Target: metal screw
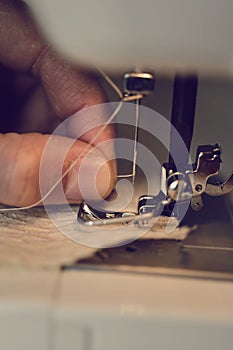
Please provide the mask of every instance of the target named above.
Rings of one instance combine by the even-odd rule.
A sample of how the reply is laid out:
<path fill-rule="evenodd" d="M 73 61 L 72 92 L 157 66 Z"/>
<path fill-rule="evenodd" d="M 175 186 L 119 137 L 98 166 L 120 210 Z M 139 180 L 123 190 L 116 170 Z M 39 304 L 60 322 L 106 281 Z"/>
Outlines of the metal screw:
<path fill-rule="evenodd" d="M 202 190 L 202 185 L 201 184 L 197 184 L 195 188 L 197 192 L 201 192 Z"/>

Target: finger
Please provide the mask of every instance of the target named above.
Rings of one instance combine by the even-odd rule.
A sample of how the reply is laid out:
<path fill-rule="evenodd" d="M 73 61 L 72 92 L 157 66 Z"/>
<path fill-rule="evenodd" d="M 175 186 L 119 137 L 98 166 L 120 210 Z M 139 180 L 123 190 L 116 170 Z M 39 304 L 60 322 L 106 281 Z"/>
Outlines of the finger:
<path fill-rule="evenodd" d="M 40 200 L 41 196 L 39 182 L 39 173 L 41 158 L 46 145 L 51 135 L 31 134 L 20 135 L 11 133 L 9 134 L 0 134 L 0 202 L 10 205 L 17 206 L 24 206 L 31 205 Z M 63 173 L 67 170 L 72 162 L 80 155 L 82 155 L 78 162 L 75 166 L 64 179 L 63 184 L 64 193 L 69 202 L 78 202 L 82 200 L 82 195 L 84 191 L 88 199 L 94 200 L 98 199 L 96 193 L 103 198 L 107 196 L 112 190 L 114 183 L 114 176 L 111 164 L 106 162 L 106 158 L 97 150 L 92 148 L 92 151 L 87 154 L 87 144 L 82 141 L 74 141 L 74 144 L 70 148 L 71 140 L 65 137 L 57 136 L 53 136 L 55 139 L 56 148 L 52 149 L 47 159 L 46 177 L 42 179 L 45 192 L 51 188 L 53 184 L 57 181 L 59 174 L 57 166 L 61 158 L 65 157 L 62 169 Z M 84 161 L 85 167 L 85 178 L 80 186 L 78 179 L 78 174 Z M 55 203 L 61 198 L 54 192 L 47 203 Z M 69 151 L 66 155 L 66 150 L 69 145 Z M 93 180 L 93 174 L 97 175 Z M 83 157 L 84 152 L 86 157 Z"/>
<path fill-rule="evenodd" d="M 88 131 L 81 133 L 80 139 L 86 142 L 91 142 L 100 129 L 103 124 L 107 121 L 112 112 L 106 107 L 88 108 L 90 107 L 106 103 L 106 97 L 96 78 L 82 69 L 80 69 L 65 60 L 52 50 L 48 48 L 47 50 L 43 51 L 35 63 L 32 69 L 35 75 L 39 76 L 46 92 L 52 107 L 59 118 L 63 120 L 70 116 L 73 116 L 71 124 L 68 128 L 69 136 L 76 137 L 76 129 L 79 135 L 84 125 L 88 124 Z M 107 140 L 114 138 L 114 128 L 110 125 L 105 128 L 104 132 L 95 139 L 93 144 L 97 145 Z M 85 113 L 78 113 L 85 110 Z M 87 130 L 86 126 L 83 130 Z"/>

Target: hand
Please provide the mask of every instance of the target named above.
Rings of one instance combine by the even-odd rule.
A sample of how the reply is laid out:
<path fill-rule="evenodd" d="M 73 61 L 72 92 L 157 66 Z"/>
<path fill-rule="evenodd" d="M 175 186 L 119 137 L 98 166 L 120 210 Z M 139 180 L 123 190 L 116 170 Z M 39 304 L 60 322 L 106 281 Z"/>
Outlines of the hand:
<path fill-rule="evenodd" d="M 4 134 L 0 134 L 0 202 L 6 204 L 17 206 L 31 205 L 41 199 L 39 187 L 39 170 L 42 153 L 50 135 L 39 133 L 30 133 L 24 134 L 14 133 L 10 131 L 26 132 L 31 131 L 51 132 L 58 122 L 81 110 L 94 105 L 106 102 L 106 98 L 95 77 L 81 68 L 76 67 L 65 60 L 58 54 L 48 47 L 38 31 L 27 6 L 20 0 L 0 0 L 0 109 L 1 113 L 0 126 Z M 106 140 L 110 140 L 115 136 L 112 127 L 108 126 L 92 146 L 97 146 L 93 156 L 88 161 L 91 167 L 87 167 L 86 182 L 90 181 L 92 171 L 101 164 L 106 163 L 101 168 L 96 181 L 97 190 L 101 197 L 107 196 L 111 191 L 114 185 L 115 173 L 114 161 L 107 162 L 107 158 L 111 156 L 114 147 L 98 150 L 98 144 Z M 101 127 L 97 127 L 84 133 L 80 139 L 76 141 L 67 155 L 64 163 L 63 172 L 83 151 Z M 81 161 L 80 159 L 76 166 L 65 178 L 63 182 L 64 191 L 69 202 L 78 202 L 82 199 L 78 185 L 77 174 Z M 55 176 L 53 164 L 67 142 L 66 137 L 59 136 L 59 148 L 55 151 L 48 170 L 51 185 Z M 89 123 L 97 121 L 103 123 L 105 119 L 105 115 L 96 115 Z M 75 131 L 73 127 L 70 137 L 75 137 Z M 77 126 L 81 125 L 82 121 L 77 120 Z"/>

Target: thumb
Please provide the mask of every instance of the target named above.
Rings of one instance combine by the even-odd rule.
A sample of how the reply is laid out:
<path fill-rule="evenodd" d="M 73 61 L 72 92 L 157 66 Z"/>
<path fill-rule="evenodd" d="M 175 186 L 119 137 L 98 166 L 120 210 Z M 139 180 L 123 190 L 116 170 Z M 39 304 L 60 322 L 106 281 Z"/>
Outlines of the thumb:
<path fill-rule="evenodd" d="M 72 203 L 76 203 L 82 201 L 82 193 L 78 179 L 79 170 L 84 161 L 85 165 L 85 176 L 82 180 L 82 185 L 85 189 L 85 196 L 92 200 L 97 200 L 96 194 L 103 198 L 110 193 L 114 186 L 114 172 L 111 163 L 107 161 L 100 151 L 95 149 L 83 141 L 77 141 L 61 136 L 53 136 L 55 140 L 54 144 L 56 145 L 48 155 L 46 161 L 46 175 L 43 179 L 43 186 L 44 194 L 54 185 L 61 175 L 58 170 L 59 162 L 64 158 L 62 169 L 63 174 L 67 170 L 74 161 L 81 155 L 77 163 L 74 167 L 64 178 L 62 182 L 63 189 L 67 200 Z M 31 205 L 41 200 L 39 176 L 41 159 L 46 145 L 51 135 L 33 134 L 21 134 L 10 133 L 8 134 L 0 134 L 0 202 L 8 205 L 19 206 L 26 206 Z M 52 204 L 60 202 L 55 190 L 48 199 L 47 202 Z M 87 152 L 87 146 L 92 149 Z M 96 174 L 94 180 L 92 174 Z M 66 152 L 67 148 L 70 151 Z"/>

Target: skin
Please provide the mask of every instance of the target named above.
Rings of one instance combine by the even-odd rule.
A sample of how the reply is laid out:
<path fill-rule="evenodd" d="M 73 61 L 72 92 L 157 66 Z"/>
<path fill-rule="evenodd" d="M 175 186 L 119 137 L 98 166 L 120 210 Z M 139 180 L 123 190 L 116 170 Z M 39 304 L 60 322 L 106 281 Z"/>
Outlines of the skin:
<path fill-rule="evenodd" d="M 16 206 L 24 206 L 33 204 L 41 198 L 39 186 L 39 171 L 42 154 L 50 135 L 49 134 L 59 123 L 75 113 L 85 110 L 89 107 L 106 102 L 106 97 L 98 82 L 96 76 L 80 67 L 76 66 L 64 59 L 50 47 L 42 37 L 38 30 L 27 6 L 21 0 L 0 0 L 0 93 L 1 107 L 0 126 L 1 130 L 0 139 L 0 203 Z M 87 187 L 91 184 L 97 188 L 97 192 L 101 197 L 105 197 L 113 190 L 116 170 L 114 162 L 110 160 L 113 153 L 113 145 L 111 140 L 108 146 L 101 145 L 102 142 L 110 140 L 114 137 L 113 127 L 108 126 L 104 131 L 95 141 L 87 153 L 86 148 L 101 127 L 95 127 L 95 123 L 103 124 L 106 119 L 105 113 L 99 112 L 89 118 L 78 117 L 68 125 L 68 136 L 56 136 L 58 146 L 50 157 L 48 168 L 48 177 L 46 187 L 50 188 L 57 178 L 55 162 L 60 158 L 63 151 L 69 141 L 68 137 L 75 138 L 78 131 L 84 127 L 83 120 L 87 119 L 86 123 L 91 130 L 83 132 L 81 137 L 76 140 L 66 155 L 63 167 L 64 172 L 78 156 L 84 153 L 86 158 L 86 175 Z M 77 178 L 83 155 L 73 170 L 64 178 L 63 185 L 67 199 L 71 202 L 79 202 L 82 198 Z M 89 191 L 88 196 L 93 198 L 94 200 L 96 195 L 93 191 Z M 98 169 L 97 176 L 93 179 L 92 174 Z M 52 203 L 56 202 L 56 196 L 50 199 Z M 40 130 L 44 133 L 34 133 Z"/>

